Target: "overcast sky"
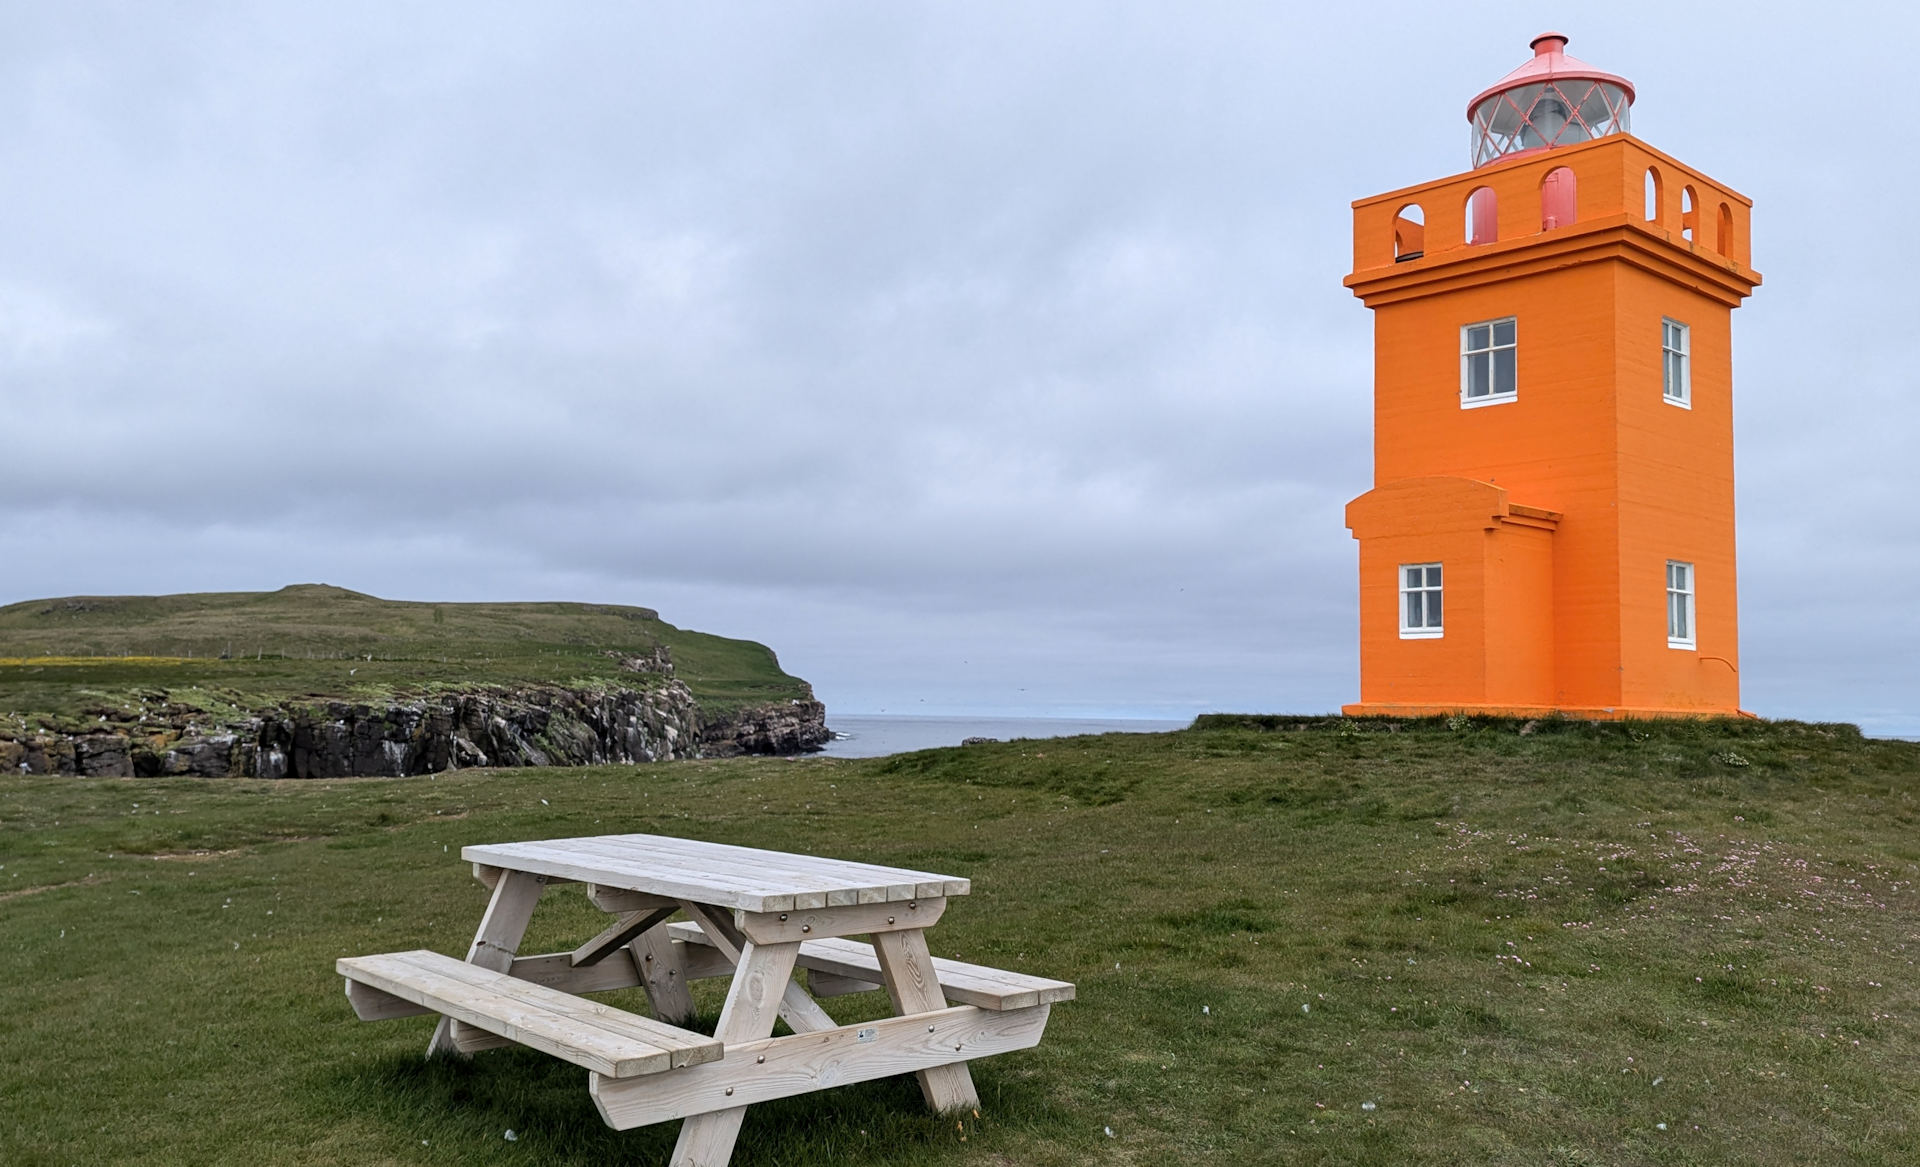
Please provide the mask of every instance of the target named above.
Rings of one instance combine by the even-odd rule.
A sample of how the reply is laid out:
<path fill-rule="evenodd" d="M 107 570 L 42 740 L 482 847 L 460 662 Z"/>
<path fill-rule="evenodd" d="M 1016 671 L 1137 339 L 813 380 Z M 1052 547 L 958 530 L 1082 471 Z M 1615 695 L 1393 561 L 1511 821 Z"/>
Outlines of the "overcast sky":
<path fill-rule="evenodd" d="M 1880 732 L 1920 733 L 1920 463 L 1916 459 L 1915 125 L 1910 60 L 1920 19 L 1909 5 L 1642 5 L 1156 3 L 615 3 L 45 4 L 8 0 L 0 49 L 0 603 L 51 595 L 261 589 L 314 580 L 410 600 L 570 599 L 652 605 L 674 624 L 767 642 L 835 711 L 1174 716 L 1210 709 L 1325 712 L 1357 697 L 1356 554 L 1341 507 L 1370 486 L 1370 314 L 1339 284 L 1350 265 L 1350 200 L 1467 169 L 1466 99 L 1526 59 L 1532 35 L 1559 26 L 1574 54 L 1636 82 L 1635 133 L 1754 198 L 1754 258 L 1766 284 L 1734 317 L 1744 704 L 1764 715 L 1852 719 Z"/>

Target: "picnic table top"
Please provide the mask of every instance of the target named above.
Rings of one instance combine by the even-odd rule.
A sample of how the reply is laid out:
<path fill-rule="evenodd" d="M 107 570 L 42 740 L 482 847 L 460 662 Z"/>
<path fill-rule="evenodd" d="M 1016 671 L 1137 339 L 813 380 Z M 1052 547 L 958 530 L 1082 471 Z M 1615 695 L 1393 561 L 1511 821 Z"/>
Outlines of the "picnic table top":
<path fill-rule="evenodd" d="M 871 864 L 656 835 L 624 834 L 467 846 L 461 852 L 464 860 L 528 873 L 563 878 L 749 912 L 779 912 L 799 909 L 915 900 L 968 894 L 971 882 L 966 878 Z"/>

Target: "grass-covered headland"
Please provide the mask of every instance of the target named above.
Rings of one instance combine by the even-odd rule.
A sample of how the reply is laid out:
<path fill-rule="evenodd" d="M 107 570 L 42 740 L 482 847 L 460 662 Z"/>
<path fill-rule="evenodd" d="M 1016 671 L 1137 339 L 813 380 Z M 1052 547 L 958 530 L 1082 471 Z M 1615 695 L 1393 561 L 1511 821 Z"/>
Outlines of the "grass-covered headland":
<path fill-rule="evenodd" d="M 314 697 L 377 700 L 395 695 L 516 684 L 642 683 L 630 664 L 665 649 L 673 676 L 685 683 L 705 711 L 724 713 L 746 706 L 812 696 L 806 683 L 781 671 L 773 652 L 757 643 L 676 628 L 647 608 L 577 603 L 440 603 L 393 601 L 328 585 L 308 584 L 267 592 L 47 599 L 0 606 L 0 710 L 24 729 L 82 730 L 135 708 L 131 696 L 157 688 L 216 717 L 227 711 Z"/>
<path fill-rule="evenodd" d="M 452 604 L 390 601 L 326 585 L 298 585 L 274 592 L 45 599 L 0 608 L 0 771 L 89 776 L 320 777 L 410 775 L 462 767 L 649 761 L 704 755 L 799 752 L 827 740 L 823 709 L 804 680 L 786 674 L 765 645 L 675 628 L 645 608 L 571 603 Z"/>
<path fill-rule="evenodd" d="M 1784 723 L 1407 723 L 1210 719 L 1183 733 L 994 744 L 862 760 L 729 759 L 659 767 L 468 771 L 405 780 L 0 779 L 0 1162 L 641 1164 L 664 1161 L 673 1125 L 617 1134 L 601 1126 L 577 1069 L 530 1051 L 492 1051 L 466 1064 L 421 1062 L 429 1020 L 357 1022 L 331 969 L 337 956 L 419 947 L 462 953 L 485 900 L 456 853 L 466 843 L 645 830 L 964 873 L 975 885 L 931 933 L 937 953 L 1076 980 L 1038 1049 L 975 1063 L 984 1112 L 959 1124 L 923 1116 L 911 1080 L 873 1083 L 750 1110 L 740 1164 L 1586 1163 L 1909 1164 L 1919 1160 L 1920 744 L 1866 741 L 1849 727 Z M 522 952 L 570 948 L 602 922 L 575 887 L 549 892 Z M 885 1011 L 869 994 L 828 1002 L 843 1022 Z M 717 987 L 701 984 L 703 1011 L 718 1013 Z"/>

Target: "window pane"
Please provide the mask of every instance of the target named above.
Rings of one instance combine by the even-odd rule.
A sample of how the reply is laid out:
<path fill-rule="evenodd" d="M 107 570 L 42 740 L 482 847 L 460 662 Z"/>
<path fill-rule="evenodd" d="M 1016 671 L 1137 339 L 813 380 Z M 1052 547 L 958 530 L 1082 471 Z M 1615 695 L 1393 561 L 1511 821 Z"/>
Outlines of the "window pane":
<path fill-rule="evenodd" d="M 1467 328 L 1467 347 L 1469 351 L 1483 350 L 1489 347 L 1489 328 L 1484 325 Z"/>
<path fill-rule="evenodd" d="M 1668 635 L 1670 639 L 1679 639 L 1684 637 L 1683 624 L 1679 609 L 1681 598 L 1678 594 L 1670 592 L 1668 596 Z"/>
<path fill-rule="evenodd" d="M 1667 396 L 1676 398 L 1682 395 L 1682 386 L 1679 359 L 1676 354 L 1670 352 L 1665 355 L 1664 368 L 1664 392 Z"/>
<path fill-rule="evenodd" d="M 1403 589 L 1418 587 L 1421 581 L 1421 569 L 1415 565 L 1402 568 L 1404 578 Z"/>
<path fill-rule="evenodd" d="M 1438 591 L 1427 592 L 1427 628 L 1442 628 L 1442 593 Z"/>
<path fill-rule="evenodd" d="M 1424 593 L 1417 591 L 1412 591 L 1407 593 L 1405 598 L 1406 604 L 1405 626 L 1410 629 L 1423 628 L 1422 615 L 1423 607 L 1422 602 Z"/>
<path fill-rule="evenodd" d="M 1667 349 L 1673 349 L 1677 347 L 1677 329 L 1671 322 L 1662 322 L 1662 339 L 1663 347 Z"/>
<path fill-rule="evenodd" d="M 1691 565 L 1677 562 L 1674 566 L 1676 586 L 1678 590 L 1685 591 L 1691 590 Z"/>
<path fill-rule="evenodd" d="M 1490 355 L 1484 351 L 1468 358 L 1469 371 L 1468 390 L 1468 397 L 1480 397 L 1488 395 L 1492 391 L 1491 376 Z"/>
<path fill-rule="evenodd" d="M 1431 588 L 1438 588 L 1442 586 L 1442 569 L 1440 565 L 1432 565 L 1425 569 L 1426 585 Z"/>
<path fill-rule="evenodd" d="M 1516 389 L 1516 349 L 1499 349 L 1492 354 L 1494 365 L 1494 377 L 1493 392 L 1502 394 L 1514 393 Z"/>
<path fill-rule="evenodd" d="M 1493 341 L 1496 346 L 1515 344 L 1515 321 L 1509 320 L 1495 323 L 1492 327 Z"/>

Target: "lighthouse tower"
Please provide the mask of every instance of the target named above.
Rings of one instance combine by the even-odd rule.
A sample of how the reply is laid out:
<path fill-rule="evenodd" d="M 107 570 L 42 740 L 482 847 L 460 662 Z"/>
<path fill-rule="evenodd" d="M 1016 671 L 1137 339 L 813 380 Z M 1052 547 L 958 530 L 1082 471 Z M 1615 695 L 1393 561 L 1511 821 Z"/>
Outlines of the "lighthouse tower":
<path fill-rule="evenodd" d="M 1346 523 L 1359 545 L 1361 694 L 1347 714 L 1419 715 L 1452 712 L 1599 717 L 1737 714 L 1739 708 L 1730 314 L 1761 281 L 1749 265 L 1749 199 L 1628 134 L 1633 85 L 1566 54 L 1567 38 L 1551 32 L 1533 40 L 1534 57 L 1468 104 L 1474 170 L 1354 202 L 1354 271 L 1344 282 L 1375 314 L 1374 488 L 1347 505 Z"/>

